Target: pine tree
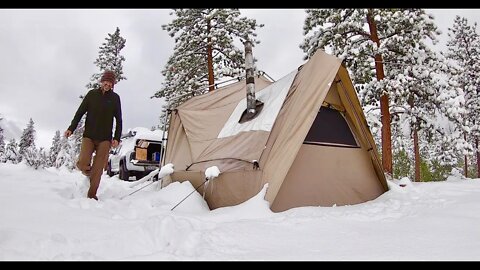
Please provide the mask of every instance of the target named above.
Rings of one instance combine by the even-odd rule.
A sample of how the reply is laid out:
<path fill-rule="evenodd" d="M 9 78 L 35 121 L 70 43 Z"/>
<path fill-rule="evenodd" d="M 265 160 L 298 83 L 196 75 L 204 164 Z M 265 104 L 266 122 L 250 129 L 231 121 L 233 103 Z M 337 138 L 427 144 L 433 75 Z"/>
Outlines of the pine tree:
<path fill-rule="evenodd" d="M 456 16 L 453 27 L 448 29 L 448 36 L 446 57 L 454 62 L 449 70 L 452 78 L 450 83 L 460 89 L 459 91 L 463 92 L 465 111 L 457 120 L 458 128 L 462 131 L 465 142 L 464 146 L 464 173 L 466 178 L 468 174 L 468 163 L 467 156 L 473 153 L 474 149 L 469 141 L 468 137 L 472 136 L 477 156 L 477 171 L 480 178 L 480 151 L 479 147 L 480 129 L 480 41 L 480 37 L 476 30 L 476 23 L 470 26 L 467 19 Z"/>
<path fill-rule="evenodd" d="M 0 124 L 0 164 L 1 163 L 5 163 L 6 161 L 6 156 L 5 151 L 6 151 L 5 147 L 5 143 L 4 139 L 5 139 L 4 135 L 4 131 Z M 4 118 L 0 117 L 0 123 L 3 119 Z"/>
<path fill-rule="evenodd" d="M 430 15 L 428 17 L 422 9 L 329 9 L 323 10 L 309 9 L 304 25 L 304 33 L 306 37 L 301 47 L 306 54 L 306 60 L 313 55 L 317 49 L 331 50 L 334 55 L 344 59 L 345 63 L 350 70 L 354 84 L 363 85 L 364 89 L 362 99 L 363 104 L 380 105 L 382 125 L 382 161 L 385 172 L 392 175 L 391 133 L 390 104 L 393 95 L 388 89 L 394 89 L 398 84 L 397 76 L 388 65 L 392 62 L 398 64 L 423 38 L 429 38 L 436 42 L 434 35 L 438 33 Z"/>
<path fill-rule="evenodd" d="M 100 68 L 100 72 L 92 75 L 90 82 L 86 85 L 87 89 L 99 88 L 99 81 L 102 75 L 105 70 L 112 70 L 115 74 L 115 78 L 116 83 L 127 78 L 123 76 L 123 66 L 122 62 L 125 61 L 125 57 L 120 54 L 122 49 L 125 47 L 126 39 L 120 36 L 120 30 L 118 26 L 113 34 L 108 33 L 108 37 L 104 39 L 107 41 L 103 43 L 100 49 L 98 58 L 95 60 L 94 64 Z"/>
<path fill-rule="evenodd" d="M 16 164 L 21 160 L 19 152 L 18 145 L 15 139 L 13 138 L 11 138 L 9 142 L 6 146 L 5 157 L 6 155 L 6 160 L 12 162 L 10 163 Z"/>
<path fill-rule="evenodd" d="M 72 146 L 69 139 L 63 137 L 60 142 L 61 147 L 56 159 L 55 164 L 55 168 L 65 167 L 70 170 L 74 169 L 76 165 L 76 160 L 74 156 L 72 154 Z"/>
<path fill-rule="evenodd" d="M 168 104 L 163 104 L 161 114 L 159 118 L 159 124 L 157 129 L 161 130 L 168 131 L 169 127 L 169 119 Z"/>
<path fill-rule="evenodd" d="M 390 64 L 390 69 L 393 74 L 396 74 L 397 86 L 388 90 L 394 98 L 393 103 L 395 107 L 392 108 L 392 125 L 393 129 L 402 129 L 406 126 L 409 131 L 406 137 L 413 138 L 411 142 L 406 144 L 415 159 L 415 181 L 421 181 L 420 168 L 422 162 L 420 158 L 421 152 L 426 150 L 431 144 L 426 143 L 433 133 L 442 133 L 442 127 L 438 125 L 438 118 L 442 110 L 442 97 L 447 85 L 441 78 L 445 76 L 442 72 L 446 67 L 444 60 L 437 54 L 431 50 L 421 40 L 414 46 L 410 47 L 410 51 L 399 61 L 397 65 Z M 402 140 L 406 138 L 402 136 L 401 131 L 394 135 L 394 140 Z M 427 156 L 424 164 L 428 165 L 431 159 Z M 394 149 L 399 149 L 396 145 Z"/>
<path fill-rule="evenodd" d="M 44 168 L 50 167 L 48 158 L 48 154 L 47 153 L 43 147 L 40 147 L 40 149 L 38 149 L 38 153 L 40 165 L 43 169 Z"/>
<path fill-rule="evenodd" d="M 48 166 L 55 166 L 55 162 L 59 153 L 61 148 L 60 141 L 61 139 L 59 130 L 57 130 L 52 140 L 52 145 L 49 151 L 48 161 L 47 162 Z"/>
<path fill-rule="evenodd" d="M 162 73 L 165 79 L 160 90 L 155 93 L 153 97 L 159 98 L 166 97 L 167 101 L 171 100 L 173 106 L 179 105 L 193 95 L 200 94 L 213 90 L 215 82 L 227 78 L 237 77 L 244 74 L 244 61 L 243 50 L 236 47 L 233 42 L 237 40 L 243 43 L 248 39 L 254 44 L 258 44 L 255 31 L 257 27 L 264 27 L 257 24 L 255 19 L 242 18 L 238 9 L 210 9 L 176 9 L 170 14 L 175 14 L 176 18 L 170 23 L 161 27 L 168 32 L 171 37 L 175 37 L 175 44 L 174 53 L 169 59 Z M 172 98 L 183 96 L 176 101 Z"/>
<path fill-rule="evenodd" d="M 457 85 L 455 81 L 451 76 L 449 70 L 456 69 L 455 64 L 447 59 L 441 59 L 445 63 L 441 68 L 444 74 L 443 78 L 439 78 L 440 90 L 436 99 L 440 111 L 436 116 L 436 124 L 438 125 L 433 133 L 426 137 L 426 142 L 429 146 L 426 152 L 426 156 L 430 157 L 429 163 L 433 166 L 439 165 L 446 168 L 458 165 L 462 152 L 469 147 L 468 144 L 463 137 L 463 133 L 458 125 L 459 121 L 465 113 L 465 103 L 462 89 Z"/>
<path fill-rule="evenodd" d="M 42 167 L 42 168 L 46 166 L 45 159 L 45 152 L 42 146 L 38 151 L 35 146 L 30 146 L 25 149 L 24 154 L 24 159 L 27 165 L 34 168 L 35 169 Z"/>
<path fill-rule="evenodd" d="M 42 147 L 40 147 L 38 151 L 38 166 L 35 168 L 40 168 L 38 167 L 44 168 L 49 167 L 49 161 L 48 156 L 44 148 Z"/>
<path fill-rule="evenodd" d="M 35 134 L 36 132 L 34 126 L 34 122 L 31 117 L 27 126 L 23 131 L 22 135 L 20 139 L 19 148 L 20 162 L 23 158 L 25 153 L 25 151 L 27 148 L 32 146 L 35 147 Z"/>
<path fill-rule="evenodd" d="M 85 117 L 83 117 L 79 123 L 77 128 L 72 135 L 68 139 L 63 137 L 60 141 L 60 149 L 54 164 L 55 167 L 58 168 L 63 166 L 70 170 L 74 170 L 76 167 L 76 162 L 78 158 L 81 148 L 81 143 L 83 135 L 84 129 L 84 125 Z"/>
<path fill-rule="evenodd" d="M 463 137 L 461 132 L 459 132 L 455 124 L 447 119 L 443 119 L 439 122 L 445 123 L 442 128 L 442 132 L 432 134 L 432 137 L 428 138 L 427 143 L 430 143 L 430 146 L 426 155 L 430 157 L 430 162 L 438 163 L 442 166 L 456 166 L 459 162 L 460 153 L 462 153 L 457 150 L 464 148 L 464 142 Z M 449 103 L 448 101 L 445 103 Z"/>

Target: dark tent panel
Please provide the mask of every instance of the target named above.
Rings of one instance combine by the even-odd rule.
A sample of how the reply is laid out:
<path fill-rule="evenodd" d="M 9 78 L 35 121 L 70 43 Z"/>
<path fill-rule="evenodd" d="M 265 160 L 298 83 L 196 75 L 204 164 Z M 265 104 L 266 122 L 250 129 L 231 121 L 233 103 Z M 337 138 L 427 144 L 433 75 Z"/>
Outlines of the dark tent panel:
<path fill-rule="evenodd" d="M 345 119 L 339 111 L 322 106 L 315 119 L 304 141 L 304 144 L 329 145 L 332 146 L 355 147 L 359 147 Z"/>

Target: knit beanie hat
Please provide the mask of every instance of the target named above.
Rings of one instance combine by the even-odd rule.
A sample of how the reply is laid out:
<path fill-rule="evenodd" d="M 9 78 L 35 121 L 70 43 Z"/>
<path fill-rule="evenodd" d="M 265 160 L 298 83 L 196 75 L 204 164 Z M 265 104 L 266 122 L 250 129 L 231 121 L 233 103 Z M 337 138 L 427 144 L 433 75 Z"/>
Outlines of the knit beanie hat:
<path fill-rule="evenodd" d="M 112 83 L 113 86 L 115 83 L 115 75 L 113 71 L 106 70 L 108 71 L 105 71 L 101 78 L 100 82 L 107 81 Z"/>

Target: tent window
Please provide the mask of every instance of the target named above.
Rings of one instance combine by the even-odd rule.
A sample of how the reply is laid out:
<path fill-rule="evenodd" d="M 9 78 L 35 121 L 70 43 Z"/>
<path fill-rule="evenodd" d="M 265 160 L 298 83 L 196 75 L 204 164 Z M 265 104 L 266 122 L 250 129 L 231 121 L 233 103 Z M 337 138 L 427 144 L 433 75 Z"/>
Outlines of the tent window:
<path fill-rule="evenodd" d="M 344 147 L 359 147 L 345 119 L 339 111 L 322 106 L 315 119 L 304 141 L 304 144 L 309 144 L 324 145 Z"/>

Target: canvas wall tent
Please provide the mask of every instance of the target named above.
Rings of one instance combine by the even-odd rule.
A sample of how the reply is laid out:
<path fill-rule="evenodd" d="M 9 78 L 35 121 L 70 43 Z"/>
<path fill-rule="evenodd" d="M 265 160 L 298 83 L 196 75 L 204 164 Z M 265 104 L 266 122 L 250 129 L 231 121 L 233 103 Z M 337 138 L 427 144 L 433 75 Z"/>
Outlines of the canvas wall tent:
<path fill-rule="evenodd" d="M 171 115 L 164 164 L 173 163 L 176 169 L 167 181 L 190 181 L 195 188 L 205 181 L 204 171 L 209 167 L 216 165 L 222 174 L 200 189 L 211 209 L 239 204 L 254 196 L 268 183 L 266 198 L 271 204 L 271 209 L 277 212 L 300 206 L 324 206 L 356 204 L 376 198 L 388 189 L 373 139 L 347 70 L 341 64 L 341 60 L 320 50 L 307 62 L 281 79 L 273 83 L 262 76 L 255 78 L 256 98 L 264 103 L 263 109 L 255 119 L 243 124 L 237 123 L 246 107 L 245 81 L 240 81 L 204 95 L 194 97 L 176 108 Z"/>

